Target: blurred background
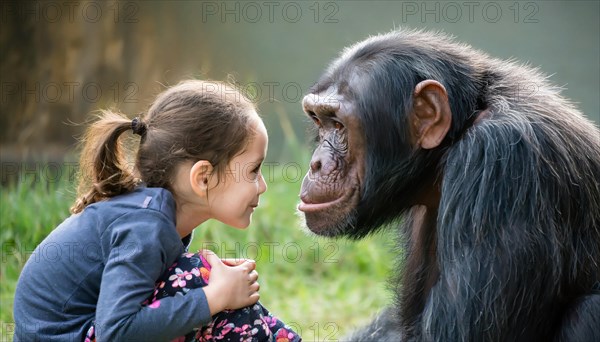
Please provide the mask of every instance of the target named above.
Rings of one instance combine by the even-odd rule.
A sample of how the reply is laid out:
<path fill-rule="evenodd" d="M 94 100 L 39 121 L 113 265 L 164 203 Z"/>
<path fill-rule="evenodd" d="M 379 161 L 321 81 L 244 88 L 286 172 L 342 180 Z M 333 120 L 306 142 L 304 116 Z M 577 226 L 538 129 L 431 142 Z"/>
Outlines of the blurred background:
<path fill-rule="evenodd" d="M 393 229 L 360 242 L 316 239 L 303 233 L 294 212 L 300 183 L 309 161 L 311 144 L 300 103 L 303 95 L 344 47 L 370 36 L 400 27 L 442 30 L 496 57 L 511 58 L 541 68 L 592 121 L 599 124 L 600 64 L 600 7 L 597 1 L 288 1 L 1 1 L 0 26 L 0 100 L 1 223 L 2 263 L 0 269 L 0 334 L 10 336 L 12 329 L 12 298 L 19 271 L 36 245 L 69 213 L 77 158 L 76 139 L 93 110 L 115 108 L 132 117 L 144 113 L 157 93 L 185 78 L 234 80 L 257 104 L 270 134 L 267 177 L 271 187 L 248 232 L 233 231 L 213 222 L 195 236 L 194 247 L 208 246 L 223 254 L 258 258 L 261 275 L 261 292 L 266 306 L 301 331 L 306 340 L 333 340 L 365 322 L 392 298 L 384 279 L 393 266 Z M 524 91 L 536 91 L 524 79 Z"/>

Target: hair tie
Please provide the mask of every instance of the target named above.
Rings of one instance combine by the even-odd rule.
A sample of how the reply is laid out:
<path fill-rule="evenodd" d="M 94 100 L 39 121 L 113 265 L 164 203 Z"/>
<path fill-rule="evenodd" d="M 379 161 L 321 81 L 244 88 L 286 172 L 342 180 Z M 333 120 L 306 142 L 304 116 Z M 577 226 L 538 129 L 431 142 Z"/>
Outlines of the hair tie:
<path fill-rule="evenodd" d="M 147 128 L 145 123 L 141 122 L 139 118 L 137 117 L 133 119 L 131 123 L 131 128 L 134 134 L 141 136 L 144 136 Z"/>

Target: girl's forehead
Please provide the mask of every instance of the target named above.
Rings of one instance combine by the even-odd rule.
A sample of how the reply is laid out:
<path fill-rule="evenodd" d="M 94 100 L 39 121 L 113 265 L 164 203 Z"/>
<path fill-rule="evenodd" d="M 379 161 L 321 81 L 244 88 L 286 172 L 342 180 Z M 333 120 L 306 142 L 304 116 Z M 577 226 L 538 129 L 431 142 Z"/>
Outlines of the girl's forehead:
<path fill-rule="evenodd" d="M 262 122 L 256 130 L 255 135 L 252 139 L 250 144 L 250 148 L 253 152 L 258 153 L 261 155 L 265 155 L 268 145 L 268 134 Z"/>
<path fill-rule="evenodd" d="M 263 121 L 262 120 L 254 110 L 250 115 L 254 116 L 253 117 L 253 121 L 254 121 L 252 124 L 255 137 L 254 136 L 252 140 L 256 140 L 257 138 L 261 139 L 268 140 L 268 133 L 265 126 Z"/>
<path fill-rule="evenodd" d="M 251 136 L 244 150 L 239 156 L 243 158 L 253 159 L 257 159 L 264 158 L 267 151 L 268 143 L 268 136 L 266 128 L 262 120 L 257 114 L 254 114 L 253 124 L 251 123 L 252 127 L 250 131 Z"/>

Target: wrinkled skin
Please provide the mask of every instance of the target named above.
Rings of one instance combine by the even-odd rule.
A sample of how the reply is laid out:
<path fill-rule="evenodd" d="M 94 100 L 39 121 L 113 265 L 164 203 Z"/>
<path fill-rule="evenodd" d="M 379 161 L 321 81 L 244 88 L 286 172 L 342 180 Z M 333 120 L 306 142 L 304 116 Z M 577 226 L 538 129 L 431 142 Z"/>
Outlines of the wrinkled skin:
<path fill-rule="evenodd" d="M 307 227 L 317 235 L 362 238 L 385 226 L 398 228 L 401 244 L 400 268 L 392 274 L 396 297 L 391 309 L 384 312 L 368 327 L 352 335 L 352 341 L 600 341 L 598 326 L 600 310 L 600 194 L 597 176 L 600 172 L 600 132 L 573 107 L 540 72 L 511 62 L 501 61 L 437 33 L 400 31 L 372 37 L 347 49 L 335 60 L 303 100 L 303 108 L 318 130 L 317 145 L 301 188 L 299 209 L 304 215 Z M 539 86 L 536 94 L 528 97 L 514 95 L 524 81 Z"/>
<path fill-rule="evenodd" d="M 355 220 L 354 211 L 360 199 L 361 185 L 364 174 L 364 138 L 358 117 L 354 112 L 354 106 L 349 102 L 345 100 L 343 94 L 338 94 L 336 89 L 329 89 L 323 93 L 307 95 L 303 101 L 303 107 L 305 112 L 314 123 L 318 130 L 318 145 L 313 154 L 310 164 L 310 169 L 304 178 L 300 195 L 301 201 L 299 208 L 305 215 L 307 226 L 314 232 L 321 235 L 330 236 L 337 235 Z"/>

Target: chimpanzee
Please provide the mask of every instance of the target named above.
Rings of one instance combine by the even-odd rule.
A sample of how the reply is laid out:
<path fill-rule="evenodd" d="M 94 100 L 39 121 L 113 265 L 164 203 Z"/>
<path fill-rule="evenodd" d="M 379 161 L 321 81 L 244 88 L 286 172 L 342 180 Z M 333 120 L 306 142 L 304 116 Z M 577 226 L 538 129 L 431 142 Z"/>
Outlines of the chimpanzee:
<path fill-rule="evenodd" d="M 401 221 L 402 255 L 397 283 L 397 301 L 369 327 L 350 337 L 355 340 L 482 341 L 600 341 L 600 130 L 589 121 L 539 71 L 512 61 L 498 60 L 438 32 L 400 30 L 372 37 L 347 48 L 303 98 L 303 109 L 318 128 L 317 146 L 301 188 L 299 209 L 304 215 L 307 227 L 317 235 L 360 238 Z"/>

